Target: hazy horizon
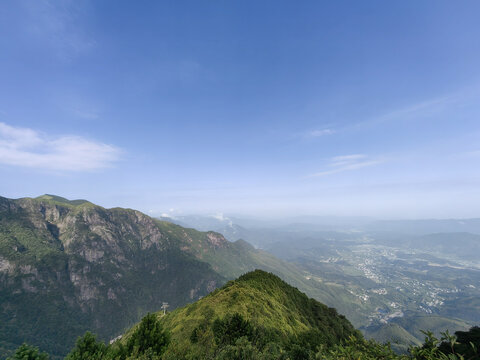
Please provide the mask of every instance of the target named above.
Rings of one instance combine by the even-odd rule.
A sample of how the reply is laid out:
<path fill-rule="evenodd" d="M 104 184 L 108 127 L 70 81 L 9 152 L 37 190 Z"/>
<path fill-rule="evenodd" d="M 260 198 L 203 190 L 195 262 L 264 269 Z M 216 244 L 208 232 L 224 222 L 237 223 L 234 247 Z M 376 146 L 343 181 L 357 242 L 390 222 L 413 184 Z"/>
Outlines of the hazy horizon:
<path fill-rule="evenodd" d="M 161 213 L 202 214 L 221 213 L 255 217 L 319 216 L 366 216 L 383 219 L 480 218 L 480 53 L 479 2 L 452 3 L 448 1 L 360 2 L 242 2 L 124 3 L 23 1 L 0 4 L 0 28 L 3 33 L 0 75 L 0 195 L 11 198 L 54 194 L 72 199 L 83 198 L 105 207 L 130 207 L 158 217 Z"/>
<path fill-rule="evenodd" d="M 180 220 L 184 218 L 193 218 L 195 217 L 215 219 L 221 221 L 240 220 L 276 223 L 283 220 L 295 223 L 298 219 L 298 223 L 310 223 L 321 220 L 327 225 L 329 220 L 340 223 L 347 223 L 352 222 L 365 223 L 379 221 L 408 221 L 425 220 L 429 221 L 446 220 L 458 221 L 465 220 L 475 220 L 480 219 L 480 216 L 474 217 L 403 217 L 374 216 L 356 214 L 342 215 L 338 215 L 330 213 L 274 213 L 236 212 L 208 211 L 204 209 L 197 212 L 185 211 L 178 209 L 165 209 L 162 211 L 147 210 L 126 205 L 124 206 L 116 205 L 106 206 L 105 204 L 99 203 L 87 198 L 72 197 L 68 198 L 59 194 L 46 194 L 15 197 L 11 199 L 32 198 L 38 198 L 45 195 L 50 196 L 57 196 L 71 201 L 78 200 L 85 200 L 102 207 L 107 208 L 126 208 L 140 211 L 152 217 L 159 218 L 170 218 L 173 220 Z M 1 197 L 10 197 L 0 194 Z"/>

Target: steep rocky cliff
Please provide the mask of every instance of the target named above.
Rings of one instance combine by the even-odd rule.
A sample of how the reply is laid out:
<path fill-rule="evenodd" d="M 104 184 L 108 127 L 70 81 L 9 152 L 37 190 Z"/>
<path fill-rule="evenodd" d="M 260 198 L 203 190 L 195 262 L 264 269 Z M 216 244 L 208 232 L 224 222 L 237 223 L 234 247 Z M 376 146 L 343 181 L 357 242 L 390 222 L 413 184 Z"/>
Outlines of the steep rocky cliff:
<path fill-rule="evenodd" d="M 27 198 L 15 200 L 0 198 L 0 343 L 4 351 L 26 341 L 37 345 L 53 354 L 63 354 L 71 347 L 73 339 L 88 329 L 96 332 L 106 339 L 122 331 L 147 312 L 157 310 L 165 300 L 175 307 L 197 299 L 224 283 L 226 279 L 202 259 L 217 249 L 233 245 L 220 235 L 213 233 L 202 233 L 150 218 L 138 211 L 123 209 L 105 209 L 85 201 L 70 201 L 58 197 L 46 195 L 36 199 Z M 59 338 L 70 339 L 62 342 Z"/>

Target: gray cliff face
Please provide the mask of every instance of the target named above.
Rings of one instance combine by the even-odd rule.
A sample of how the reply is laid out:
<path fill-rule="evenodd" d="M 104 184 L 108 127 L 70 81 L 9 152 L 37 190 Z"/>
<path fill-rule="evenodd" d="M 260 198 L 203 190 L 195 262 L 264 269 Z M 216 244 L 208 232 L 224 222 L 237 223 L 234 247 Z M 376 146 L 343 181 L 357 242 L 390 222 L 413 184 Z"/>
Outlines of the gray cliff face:
<path fill-rule="evenodd" d="M 225 282 L 224 278 L 213 270 L 209 264 L 200 260 L 209 249 L 225 246 L 228 242 L 219 234 L 187 231 L 178 226 L 153 219 L 138 211 L 125 209 L 105 209 L 87 202 L 74 205 L 48 199 L 26 199 L 13 200 L 0 198 L 0 340 L 0 349 L 17 345 L 19 338 L 38 345 L 54 354 L 63 355 L 71 346 L 75 338 L 88 329 L 95 332 L 105 339 L 112 338 L 149 311 L 157 311 L 164 300 L 169 302 L 173 308 L 198 299 Z M 71 340 L 60 347 L 54 340 L 59 335 L 45 331 L 45 325 L 49 328 L 62 329 L 62 337 Z M 33 329 L 24 328 L 34 323 Z"/>

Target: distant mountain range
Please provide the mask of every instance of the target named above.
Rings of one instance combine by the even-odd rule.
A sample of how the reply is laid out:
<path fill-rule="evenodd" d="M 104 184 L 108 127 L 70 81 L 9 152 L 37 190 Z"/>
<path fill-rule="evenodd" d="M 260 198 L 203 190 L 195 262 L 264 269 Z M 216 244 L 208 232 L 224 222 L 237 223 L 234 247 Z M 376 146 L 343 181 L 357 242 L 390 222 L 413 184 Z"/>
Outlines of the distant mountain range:
<path fill-rule="evenodd" d="M 185 227 L 191 227 L 203 231 L 214 231 L 222 234 L 232 242 L 242 238 L 257 247 L 267 249 L 272 248 L 276 250 L 279 244 L 292 242 L 299 243 L 304 247 L 306 242 L 313 244 L 319 240 L 346 241 L 358 241 L 360 234 L 374 238 L 377 244 L 392 245 L 409 249 L 414 249 L 453 256 L 462 260 L 479 260 L 477 255 L 480 251 L 480 219 L 406 220 L 397 220 L 393 221 L 377 220 L 365 217 L 298 217 L 285 219 L 281 222 L 270 220 L 254 220 L 223 216 L 209 216 L 191 215 L 163 219 L 179 224 Z"/>

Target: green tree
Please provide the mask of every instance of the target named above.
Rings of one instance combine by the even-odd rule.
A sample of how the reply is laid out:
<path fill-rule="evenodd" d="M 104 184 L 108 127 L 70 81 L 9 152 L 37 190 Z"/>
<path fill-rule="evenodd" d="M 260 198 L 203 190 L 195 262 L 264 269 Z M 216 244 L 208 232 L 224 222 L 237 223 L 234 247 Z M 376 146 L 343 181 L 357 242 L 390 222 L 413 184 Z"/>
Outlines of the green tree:
<path fill-rule="evenodd" d="M 246 337 L 242 337 L 236 340 L 235 345 L 228 345 L 222 349 L 222 350 L 216 357 L 216 359 L 221 360 L 255 360 L 259 359 L 259 354 L 258 350 L 254 347 Z"/>
<path fill-rule="evenodd" d="M 212 329 L 214 333 L 216 341 L 219 346 L 226 345 L 234 345 L 239 338 L 244 337 L 251 341 L 254 333 L 253 328 L 249 321 L 244 319 L 242 315 L 238 313 L 232 315 L 228 315 L 223 319 L 217 319 L 214 321 Z"/>
<path fill-rule="evenodd" d="M 439 347 L 440 351 L 447 355 L 454 354 L 462 354 L 465 359 L 480 359 L 480 327 L 476 326 L 467 331 L 457 331 L 454 336 L 450 335 L 447 331 L 443 333 L 442 342 Z"/>
<path fill-rule="evenodd" d="M 155 359 L 160 357 L 166 349 L 170 341 L 170 336 L 163 328 L 160 322 L 157 318 L 155 314 L 148 313 L 141 321 L 138 327 L 129 338 L 127 341 L 126 349 L 129 357 L 138 358 Z"/>
<path fill-rule="evenodd" d="M 95 335 L 87 331 L 83 336 L 78 338 L 75 345 L 71 352 L 67 355 L 66 360 L 102 360 L 107 351 L 107 347 L 104 343 L 97 341 Z"/>
<path fill-rule="evenodd" d="M 33 346 L 23 343 L 15 352 L 15 354 L 7 359 L 8 360 L 48 360 L 49 357 L 47 353 L 40 353 L 39 349 Z"/>

